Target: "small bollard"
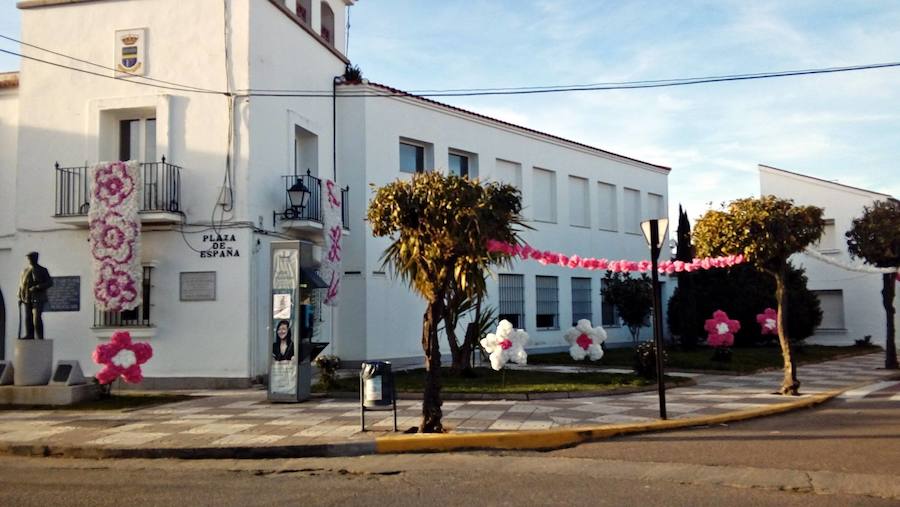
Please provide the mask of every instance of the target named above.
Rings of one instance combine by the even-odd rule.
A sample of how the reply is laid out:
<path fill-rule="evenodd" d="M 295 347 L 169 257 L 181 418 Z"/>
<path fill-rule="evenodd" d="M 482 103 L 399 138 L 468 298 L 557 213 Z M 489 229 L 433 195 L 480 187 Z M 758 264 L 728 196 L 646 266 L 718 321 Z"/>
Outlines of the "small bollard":
<path fill-rule="evenodd" d="M 391 369 L 391 363 L 384 361 L 364 361 L 361 366 L 360 377 L 360 410 L 361 430 L 365 432 L 365 411 L 370 410 L 374 411 L 383 410 L 393 410 L 394 431 L 397 432 L 396 392 L 393 373 Z"/>

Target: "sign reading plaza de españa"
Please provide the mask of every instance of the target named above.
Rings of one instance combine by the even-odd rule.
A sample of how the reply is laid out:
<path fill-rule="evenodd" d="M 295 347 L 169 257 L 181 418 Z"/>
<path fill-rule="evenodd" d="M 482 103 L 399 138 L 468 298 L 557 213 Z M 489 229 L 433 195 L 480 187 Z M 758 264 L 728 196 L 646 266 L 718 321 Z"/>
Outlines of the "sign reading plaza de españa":
<path fill-rule="evenodd" d="M 213 233 L 202 235 L 203 246 L 200 252 L 200 258 L 217 258 L 240 257 L 240 250 L 234 246 L 236 242 L 236 235 L 232 233 L 223 233 L 219 234 Z"/>

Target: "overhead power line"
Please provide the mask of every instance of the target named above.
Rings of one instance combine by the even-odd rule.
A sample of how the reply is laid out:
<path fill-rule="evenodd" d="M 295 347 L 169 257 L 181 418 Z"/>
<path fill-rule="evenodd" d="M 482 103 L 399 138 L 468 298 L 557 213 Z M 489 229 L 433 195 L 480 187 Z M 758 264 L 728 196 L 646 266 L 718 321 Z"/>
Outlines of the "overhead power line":
<path fill-rule="evenodd" d="M 385 89 L 379 90 L 342 90 L 339 97 L 400 97 L 412 95 L 424 97 L 458 97 L 504 95 L 523 95 L 585 91 L 603 91 L 660 88 L 715 83 L 850 72 L 900 67 L 900 62 L 888 62 L 847 66 L 766 72 L 666 79 L 626 81 L 601 83 L 493 88 L 428 89 L 406 91 Z M 318 90 L 300 89 L 248 89 L 233 93 L 142 76 L 135 76 L 124 79 L 3 49 L 0 52 L 37 62 L 98 77 L 163 89 L 192 93 L 216 94 L 225 96 L 256 97 L 331 98 L 333 91 L 329 89 Z M 28 43 L 0 34 L 1 38 L 72 60 L 107 70 L 117 69 Z"/>
<path fill-rule="evenodd" d="M 103 69 L 118 72 L 115 68 L 102 65 L 94 62 L 69 55 L 56 51 L 38 46 L 1 34 L 0 38 L 8 40 L 22 45 L 58 56 Z M 200 91 L 218 93 L 213 90 L 208 89 L 149 77 L 145 76 L 134 76 L 133 79 L 141 79 L 153 82 L 157 82 L 182 88 L 188 88 Z"/>

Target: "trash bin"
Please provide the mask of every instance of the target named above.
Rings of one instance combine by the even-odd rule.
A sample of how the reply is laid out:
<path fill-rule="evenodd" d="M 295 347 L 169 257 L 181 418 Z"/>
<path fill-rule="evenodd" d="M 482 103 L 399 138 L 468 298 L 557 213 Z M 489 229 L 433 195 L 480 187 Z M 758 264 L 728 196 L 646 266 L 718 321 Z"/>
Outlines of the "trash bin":
<path fill-rule="evenodd" d="M 394 397 L 393 375 L 391 369 L 391 363 L 384 361 L 362 362 L 360 375 L 361 377 L 363 406 L 370 409 L 386 408 L 393 405 Z"/>
<path fill-rule="evenodd" d="M 361 429 L 365 432 L 365 411 L 370 410 L 393 410 L 394 431 L 397 431 L 396 395 L 393 375 L 390 362 L 382 361 L 365 361 L 361 363 L 360 380 L 360 413 Z"/>

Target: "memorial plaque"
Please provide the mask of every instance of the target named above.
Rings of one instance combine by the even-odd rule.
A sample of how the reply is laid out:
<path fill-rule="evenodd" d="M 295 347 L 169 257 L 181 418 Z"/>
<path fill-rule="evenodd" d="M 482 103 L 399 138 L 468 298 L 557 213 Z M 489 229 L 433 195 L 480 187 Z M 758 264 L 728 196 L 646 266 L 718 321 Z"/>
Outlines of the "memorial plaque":
<path fill-rule="evenodd" d="M 180 272 L 180 301 L 216 301 L 216 271 L 205 271 L 203 272 Z"/>
<path fill-rule="evenodd" d="M 53 286 L 47 290 L 48 302 L 44 310 L 46 312 L 76 312 L 80 311 L 80 276 L 62 276 L 60 277 L 52 277 L 53 282 Z"/>

